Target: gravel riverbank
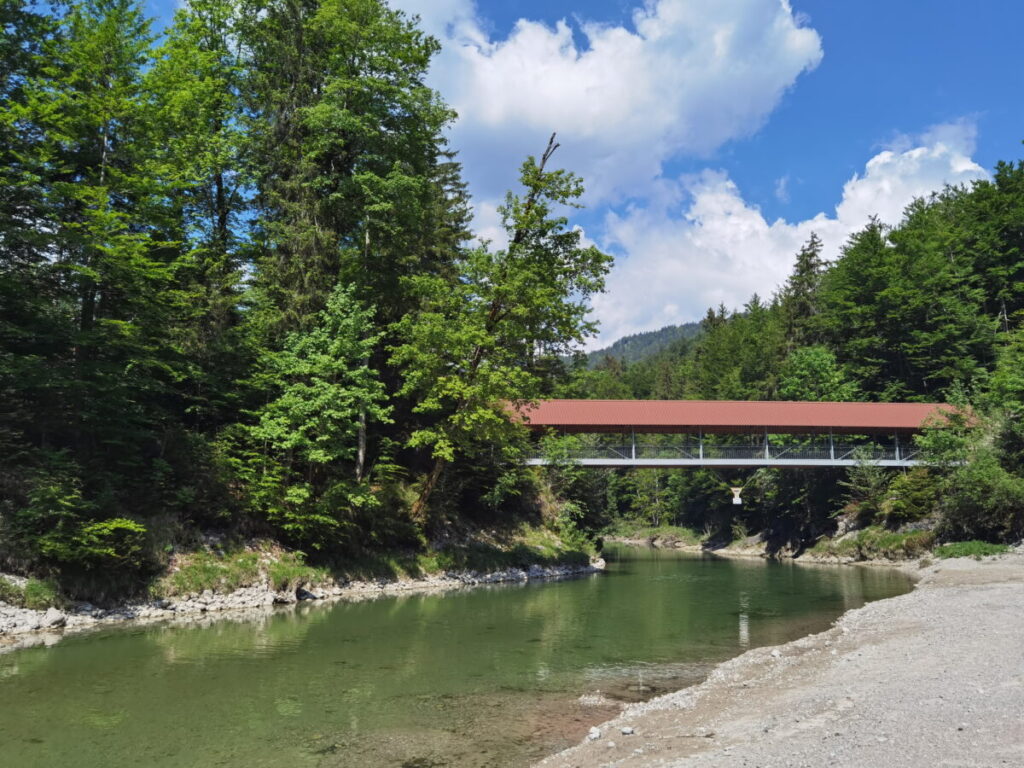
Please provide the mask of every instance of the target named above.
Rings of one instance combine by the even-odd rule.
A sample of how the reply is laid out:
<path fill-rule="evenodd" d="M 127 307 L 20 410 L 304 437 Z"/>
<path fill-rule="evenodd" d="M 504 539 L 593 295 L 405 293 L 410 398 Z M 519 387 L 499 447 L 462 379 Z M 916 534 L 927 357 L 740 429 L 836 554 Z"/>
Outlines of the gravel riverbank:
<path fill-rule="evenodd" d="M 186 622 L 217 615 L 231 616 L 246 612 L 273 610 L 278 607 L 306 601 L 363 600 L 399 594 L 430 593 L 494 584 L 558 579 L 600 572 L 605 564 L 599 560 L 587 566 L 531 566 L 527 569 L 513 568 L 486 573 L 472 571 L 450 572 L 413 579 L 380 579 L 372 581 L 352 581 L 313 586 L 307 585 L 308 589 L 274 591 L 268 586 L 250 586 L 226 594 L 209 591 L 177 598 L 127 603 L 111 609 L 99 608 L 87 603 L 77 603 L 65 610 L 51 608 L 45 611 L 20 608 L 0 601 L 0 652 L 40 644 L 52 645 L 64 635 L 110 625 L 131 623 Z"/>
<path fill-rule="evenodd" d="M 911 566 L 921 578 L 913 592 L 848 612 L 828 631 L 773 648 L 757 648 L 717 667 L 703 684 L 626 708 L 621 716 L 594 729 L 582 744 L 539 763 L 546 768 L 605 766 L 749 767 L 820 766 L 931 768 L 938 766 L 1024 766 L 1024 552 L 1015 553 L 981 560 L 949 560 L 921 569 Z"/>

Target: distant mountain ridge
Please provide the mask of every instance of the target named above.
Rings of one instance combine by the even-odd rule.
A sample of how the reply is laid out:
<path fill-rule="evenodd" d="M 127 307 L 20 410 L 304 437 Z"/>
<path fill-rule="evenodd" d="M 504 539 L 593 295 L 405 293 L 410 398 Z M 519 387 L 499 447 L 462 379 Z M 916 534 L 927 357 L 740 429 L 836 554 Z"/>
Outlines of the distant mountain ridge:
<path fill-rule="evenodd" d="M 609 346 L 589 353 L 587 357 L 588 367 L 593 367 L 606 357 L 613 357 L 626 364 L 633 363 L 655 355 L 680 339 L 687 339 L 695 337 L 700 332 L 701 322 L 692 322 L 679 325 L 671 325 L 655 330 L 630 335 L 620 338 Z"/>

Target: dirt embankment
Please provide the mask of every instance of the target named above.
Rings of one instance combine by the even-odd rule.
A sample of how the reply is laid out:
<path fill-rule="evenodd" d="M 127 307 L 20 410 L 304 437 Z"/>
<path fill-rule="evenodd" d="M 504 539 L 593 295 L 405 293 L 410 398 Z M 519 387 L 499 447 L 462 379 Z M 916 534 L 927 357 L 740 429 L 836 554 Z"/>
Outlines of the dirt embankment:
<path fill-rule="evenodd" d="M 981 560 L 949 560 L 918 570 L 921 579 L 913 592 L 848 612 L 830 630 L 775 648 L 757 648 L 721 665 L 700 685 L 626 708 L 621 716 L 599 727 L 580 745 L 539 763 L 546 768 L 586 766 L 714 766 L 729 767 L 822 766 L 926 768 L 962 766 L 1024 766 L 1024 551 L 1015 553 Z"/>

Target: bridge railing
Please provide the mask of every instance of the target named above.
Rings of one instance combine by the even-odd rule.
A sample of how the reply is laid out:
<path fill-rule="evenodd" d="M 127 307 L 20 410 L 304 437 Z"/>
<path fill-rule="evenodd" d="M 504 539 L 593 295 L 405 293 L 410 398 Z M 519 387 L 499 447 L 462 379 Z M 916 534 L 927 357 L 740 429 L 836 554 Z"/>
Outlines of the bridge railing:
<path fill-rule="evenodd" d="M 919 452 L 911 446 L 904 447 L 857 444 L 836 442 L 832 445 L 734 445 L 696 444 L 674 445 L 595 445 L 569 451 L 561 455 L 564 460 L 607 460 L 624 461 L 653 459 L 699 461 L 708 460 L 731 460 L 784 462 L 817 461 L 857 462 L 900 461 L 913 461 L 919 459 Z M 549 458 L 539 451 L 529 458 L 542 460 Z"/>

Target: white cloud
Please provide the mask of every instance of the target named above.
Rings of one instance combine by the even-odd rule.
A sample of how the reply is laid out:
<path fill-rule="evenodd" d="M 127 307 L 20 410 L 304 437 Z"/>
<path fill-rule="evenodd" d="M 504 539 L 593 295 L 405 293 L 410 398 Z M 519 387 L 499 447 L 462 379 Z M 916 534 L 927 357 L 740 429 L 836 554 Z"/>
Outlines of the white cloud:
<path fill-rule="evenodd" d="M 784 175 L 776 180 L 774 191 L 774 195 L 776 199 L 783 203 L 788 203 L 790 199 L 788 187 L 790 179 L 789 175 Z"/>
<path fill-rule="evenodd" d="M 823 56 L 819 35 L 796 18 L 787 0 L 648 0 L 634 11 L 629 27 L 582 21 L 575 29 L 585 44 L 578 45 L 566 20 L 552 26 L 522 18 L 505 39 L 492 39 L 471 0 L 397 0 L 398 7 L 421 14 L 425 28 L 439 37 L 445 47 L 432 68 L 431 81 L 460 115 L 453 132 L 453 144 L 461 152 L 474 193 L 481 199 L 499 199 L 526 154 L 539 154 L 550 132 L 558 131 L 563 147 L 558 161 L 587 180 L 590 202 L 618 199 L 645 191 L 647 183 L 659 176 L 663 162 L 677 155 L 708 153 L 731 139 L 749 135 L 758 129 L 799 74 L 815 67 Z"/>
<path fill-rule="evenodd" d="M 594 298 L 594 311 L 601 324 L 601 336 L 590 345 L 597 348 L 627 334 L 700 318 L 708 307 L 723 303 L 731 309 L 740 306 L 755 292 L 767 298 L 784 282 L 791 268 L 794 255 L 813 230 L 823 239 L 827 258 L 834 258 L 849 235 L 862 227 L 873 214 L 890 224 L 897 223 L 910 200 L 939 189 L 945 184 L 961 184 L 987 175 L 972 159 L 974 128 L 963 121 L 934 128 L 916 139 L 901 136 L 895 144 L 901 148 L 883 150 L 868 161 L 862 174 L 855 175 L 844 185 L 842 199 L 831 216 L 821 213 L 803 222 L 767 221 L 758 208 L 744 201 L 737 186 L 721 171 L 706 171 L 698 175 L 660 183 L 648 205 L 630 207 L 623 215 L 608 214 L 605 246 L 622 255 L 609 278 L 607 293 Z"/>

